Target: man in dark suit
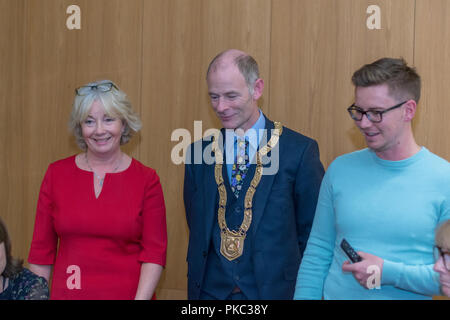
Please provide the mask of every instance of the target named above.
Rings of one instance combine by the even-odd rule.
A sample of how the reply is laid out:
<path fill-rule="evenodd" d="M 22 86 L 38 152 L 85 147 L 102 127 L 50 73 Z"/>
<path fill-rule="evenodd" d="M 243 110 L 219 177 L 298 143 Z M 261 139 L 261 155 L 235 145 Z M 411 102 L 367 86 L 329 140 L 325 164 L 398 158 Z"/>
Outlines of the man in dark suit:
<path fill-rule="evenodd" d="M 187 221 L 190 231 L 187 259 L 188 265 L 188 299 L 292 299 L 295 288 L 297 272 L 309 235 L 314 215 L 319 190 L 324 170 L 319 158 L 318 146 L 315 141 L 266 118 L 256 104 L 262 93 L 265 84 L 260 78 L 256 61 L 246 53 L 236 50 L 226 50 L 214 58 L 207 71 L 207 82 L 212 106 L 224 128 L 211 144 L 206 138 L 190 145 L 186 162 L 184 186 L 184 198 Z M 210 150 L 214 160 L 204 158 Z"/>

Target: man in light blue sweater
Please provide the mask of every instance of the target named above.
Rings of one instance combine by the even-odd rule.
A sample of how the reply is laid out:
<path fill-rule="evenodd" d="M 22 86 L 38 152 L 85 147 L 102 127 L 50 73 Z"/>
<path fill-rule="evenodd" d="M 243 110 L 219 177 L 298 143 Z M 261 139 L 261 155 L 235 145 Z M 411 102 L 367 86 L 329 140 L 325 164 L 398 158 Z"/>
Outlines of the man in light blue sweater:
<path fill-rule="evenodd" d="M 450 218 L 450 163 L 415 143 L 411 125 L 420 96 L 420 77 L 413 68 L 408 67 L 403 59 L 384 58 L 364 66 L 354 73 L 352 81 L 355 86 L 355 103 L 348 108 L 348 112 L 365 138 L 368 148 L 338 157 L 329 167 L 322 182 L 313 226 L 298 274 L 294 299 L 428 299 L 439 294 L 438 276 L 433 270 L 434 260 L 433 256 L 434 232 L 439 223 Z M 362 258 L 361 262 L 351 263 L 339 245 L 344 238 Z"/>

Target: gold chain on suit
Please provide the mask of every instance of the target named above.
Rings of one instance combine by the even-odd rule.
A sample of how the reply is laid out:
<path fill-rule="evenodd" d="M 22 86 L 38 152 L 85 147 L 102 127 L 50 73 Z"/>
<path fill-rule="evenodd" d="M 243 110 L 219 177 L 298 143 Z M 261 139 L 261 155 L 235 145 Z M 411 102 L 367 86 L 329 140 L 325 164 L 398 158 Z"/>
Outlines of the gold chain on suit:
<path fill-rule="evenodd" d="M 217 139 L 213 141 L 213 148 L 216 162 L 215 167 L 215 179 L 218 187 L 219 197 L 218 220 L 219 227 L 221 231 L 221 246 L 220 251 L 222 255 L 230 261 L 240 257 L 243 253 L 244 243 L 247 232 L 250 227 L 252 219 L 252 207 L 253 199 L 256 189 L 260 182 L 263 173 L 262 158 L 276 146 L 282 133 L 282 126 L 280 122 L 274 122 L 275 128 L 273 133 L 268 143 L 259 150 L 256 154 L 257 165 L 254 176 L 246 193 L 244 201 L 244 217 L 241 225 L 238 230 L 229 230 L 226 223 L 225 215 L 227 200 L 227 194 L 222 173 L 223 160 L 223 156 L 222 152 L 218 146 Z"/>

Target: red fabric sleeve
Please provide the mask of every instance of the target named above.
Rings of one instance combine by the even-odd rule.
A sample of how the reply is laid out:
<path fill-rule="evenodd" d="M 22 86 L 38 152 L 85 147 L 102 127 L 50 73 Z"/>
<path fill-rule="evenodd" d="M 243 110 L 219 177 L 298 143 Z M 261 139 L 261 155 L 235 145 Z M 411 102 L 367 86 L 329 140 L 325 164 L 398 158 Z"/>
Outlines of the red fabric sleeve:
<path fill-rule="evenodd" d="M 143 224 L 141 244 L 143 248 L 139 256 L 139 261 L 158 264 L 164 267 L 166 263 L 167 239 L 166 212 L 163 193 L 159 178 L 155 171 L 151 169 L 147 178 L 144 202 L 143 207 Z"/>
<path fill-rule="evenodd" d="M 52 164 L 48 168 L 42 183 L 40 190 L 36 213 L 33 237 L 28 258 L 29 263 L 40 265 L 50 265 L 54 264 L 56 255 L 58 238 L 54 228 L 53 213 L 54 204 L 52 196 Z"/>

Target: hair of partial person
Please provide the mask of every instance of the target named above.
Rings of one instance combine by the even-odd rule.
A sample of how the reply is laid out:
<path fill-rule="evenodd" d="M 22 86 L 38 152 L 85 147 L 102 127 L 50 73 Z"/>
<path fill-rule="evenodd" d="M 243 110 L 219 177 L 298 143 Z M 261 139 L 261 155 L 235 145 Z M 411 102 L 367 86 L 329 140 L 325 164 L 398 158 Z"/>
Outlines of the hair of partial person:
<path fill-rule="evenodd" d="M 441 224 L 440 225 L 436 233 L 435 238 L 435 244 L 441 248 L 450 251 L 450 219 L 448 220 L 447 220 Z"/>
<path fill-rule="evenodd" d="M 19 273 L 23 268 L 23 260 L 19 259 L 13 258 L 11 254 L 12 248 L 11 241 L 5 224 L 0 217 L 0 244 L 4 243 L 5 250 L 6 256 L 6 265 L 4 270 L 1 275 L 7 278 L 11 278 L 15 275 Z"/>
<path fill-rule="evenodd" d="M 81 96 L 76 94 L 74 100 L 69 122 L 69 129 L 73 134 L 75 136 L 77 145 L 84 151 L 87 151 L 87 146 L 82 135 L 82 130 L 81 126 L 88 116 L 92 105 L 94 101 L 99 100 L 103 106 L 107 115 L 113 117 L 119 118 L 124 123 L 124 130 L 121 137 L 120 142 L 121 145 L 125 144 L 130 140 L 132 136 L 140 130 L 142 126 L 139 115 L 133 111 L 132 106 L 127 96 L 118 86 L 114 84 L 110 91 L 104 92 L 97 90 L 90 90 L 88 94 Z M 100 84 L 110 82 L 115 83 L 109 80 L 101 80 L 84 85 L 86 86 L 95 86 Z"/>
<path fill-rule="evenodd" d="M 244 78 L 249 89 L 251 94 L 253 94 L 254 86 L 256 81 L 259 77 L 259 69 L 258 65 L 256 61 L 252 56 L 245 54 L 241 54 L 234 57 L 234 62 L 240 72 Z M 224 54 L 229 51 L 225 51 L 220 53 L 215 57 L 213 59 L 210 63 L 207 70 L 206 77 L 207 77 L 212 69 L 216 67 L 216 64 L 220 61 Z"/>
<path fill-rule="evenodd" d="M 390 95 L 395 98 L 401 100 L 412 99 L 417 103 L 419 102 L 421 93 L 421 79 L 415 68 L 409 67 L 403 58 L 398 59 L 392 58 L 382 58 L 372 63 L 366 64 L 355 72 L 352 77 L 352 82 L 355 87 L 366 87 L 385 84 L 388 86 Z"/>

